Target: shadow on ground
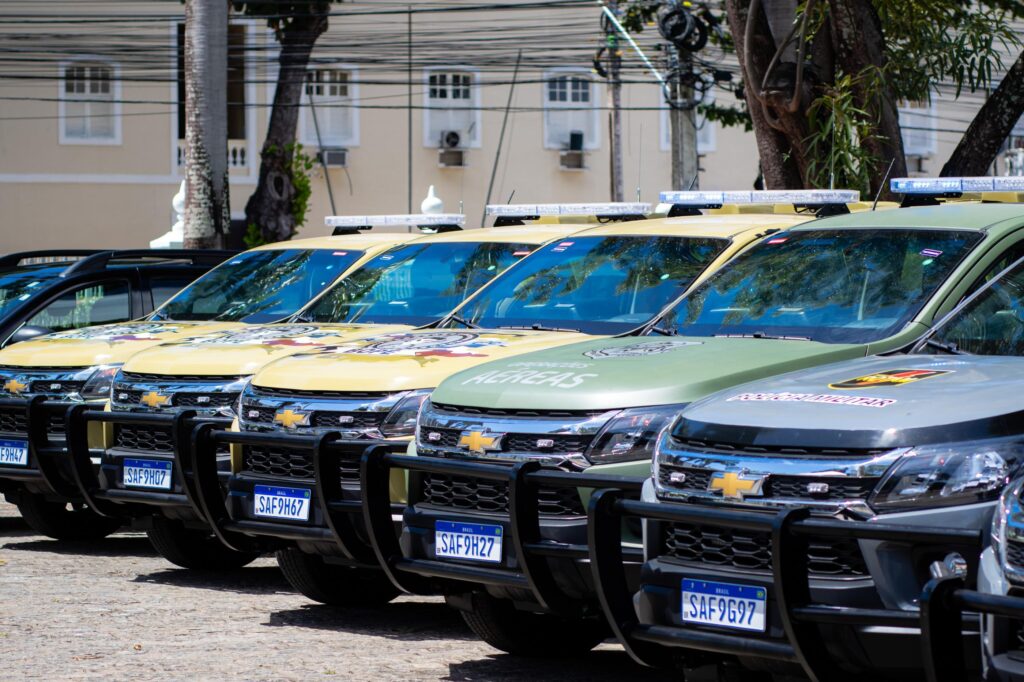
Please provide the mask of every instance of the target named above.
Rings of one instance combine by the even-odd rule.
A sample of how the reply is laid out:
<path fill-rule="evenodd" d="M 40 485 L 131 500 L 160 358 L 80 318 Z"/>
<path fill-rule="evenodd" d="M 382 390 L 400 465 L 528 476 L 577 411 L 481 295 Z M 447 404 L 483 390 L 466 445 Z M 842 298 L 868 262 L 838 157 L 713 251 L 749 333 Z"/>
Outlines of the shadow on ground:
<path fill-rule="evenodd" d="M 115 535 L 103 539 L 87 541 L 65 541 L 50 539 L 40 539 L 21 542 L 8 542 L 2 545 L 5 550 L 43 552 L 66 555 L 70 554 L 101 557 L 133 556 L 138 557 L 156 556 L 156 553 L 146 536 L 130 535 Z"/>
<path fill-rule="evenodd" d="M 434 640 L 476 640 L 458 613 L 441 602 L 418 602 L 398 602 L 370 608 L 348 608 L 311 604 L 299 608 L 272 612 L 266 625 L 272 627 L 300 627 L 384 637 L 391 639 L 415 641 Z"/>
<path fill-rule="evenodd" d="M 4 516 L 0 518 L 0 535 L 15 534 L 29 534 L 33 532 L 20 516 Z"/>
<path fill-rule="evenodd" d="M 614 680 L 629 680 L 633 682 L 657 682 L 682 679 L 681 673 L 655 670 L 643 667 L 633 661 L 624 650 L 607 648 L 568 659 L 531 659 L 499 653 L 479 659 L 450 664 L 448 677 L 442 678 L 451 682 L 516 681 L 527 679 L 540 680 L 556 679 L 560 682 Z"/>
<path fill-rule="evenodd" d="M 167 569 L 137 575 L 132 582 L 158 584 L 245 594 L 264 595 L 294 592 L 281 573 L 277 566 L 252 566 L 224 571 L 206 571 L 177 568 L 167 563 Z"/>

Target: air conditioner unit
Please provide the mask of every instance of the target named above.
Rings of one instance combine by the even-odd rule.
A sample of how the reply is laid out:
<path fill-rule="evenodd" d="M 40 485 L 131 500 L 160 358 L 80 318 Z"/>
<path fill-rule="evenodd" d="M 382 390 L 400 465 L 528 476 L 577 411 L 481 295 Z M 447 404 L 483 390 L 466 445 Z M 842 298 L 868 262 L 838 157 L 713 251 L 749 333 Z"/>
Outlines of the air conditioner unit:
<path fill-rule="evenodd" d="M 461 133 L 453 130 L 442 130 L 440 136 L 439 147 L 443 149 L 457 149 L 461 147 Z"/>
<path fill-rule="evenodd" d="M 348 150 L 344 148 L 322 148 L 318 154 L 321 164 L 328 167 L 347 167 L 347 154 Z"/>
<path fill-rule="evenodd" d="M 568 151 L 583 151 L 584 147 L 584 135 L 583 131 L 577 130 L 571 130 L 569 136 L 569 144 Z"/>
<path fill-rule="evenodd" d="M 562 170 L 585 170 L 584 134 L 581 130 L 572 130 L 569 134 L 568 147 L 560 152 L 560 166 Z"/>

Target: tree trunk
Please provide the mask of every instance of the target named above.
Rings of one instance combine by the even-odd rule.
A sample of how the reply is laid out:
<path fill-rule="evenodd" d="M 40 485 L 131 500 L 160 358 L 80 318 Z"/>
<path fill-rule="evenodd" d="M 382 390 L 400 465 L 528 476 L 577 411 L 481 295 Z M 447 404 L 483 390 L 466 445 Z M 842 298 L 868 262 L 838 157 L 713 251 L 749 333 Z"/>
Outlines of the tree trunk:
<path fill-rule="evenodd" d="M 950 158 L 942 168 L 941 176 L 986 176 L 1002 145 L 1024 112 L 1024 53 L 1022 53 L 1004 77 L 1000 84 L 975 116 Z"/>
<path fill-rule="evenodd" d="M 830 0 L 829 22 L 837 69 L 852 76 L 874 70 L 883 72 L 886 64 L 885 43 L 880 20 L 870 0 Z M 892 162 L 892 177 L 906 176 L 906 163 L 896 100 L 890 87 L 876 88 L 870 80 L 857 79 L 854 98 L 875 122 L 877 134 L 860 141 L 876 161 L 869 174 L 872 189 L 876 190 L 883 185 L 886 172 Z M 889 197 L 889 187 L 882 187 L 882 197 Z"/>
<path fill-rule="evenodd" d="M 229 6 L 227 0 L 186 0 L 184 66 L 185 72 L 186 146 L 186 196 L 183 245 L 187 248 L 212 248 L 220 245 L 230 221 L 227 151 L 227 35 Z"/>
<path fill-rule="evenodd" d="M 806 107 L 801 107 L 796 114 L 790 114 L 762 101 L 759 90 L 770 60 L 776 49 L 774 39 L 764 15 L 759 10 L 753 18 L 749 16 L 750 0 L 726 0 L 727 18 L 735 43 L 744 83 L 745 97 L 752 120 L 766 189 L 794 189 L 803 187 L 807 163 L 803 142 L 809 133 L 805 115 Z M 753 21 L 750 45 L 744 44 L 748 21 Z M 746 58 L 747 50 L 751 51 L 748 71 Z"/>
<path fill-rule="evenodd" d="M 245 208 L 247 224 L 257 225 L 266 241 L 278 241 L 290 239 L 295 233 L 296 225 L 292 210 L 292 203 L 295 192 L 292 171 L 294 145 L 304 83 L 308 64 L 315 42 L 328 29 L 328 2 L 310 4 L 309 13 L 293 17 L 279 31 L 280 44 L 279 69 L 272 111 L 262 152 L 258 185 Z"/>

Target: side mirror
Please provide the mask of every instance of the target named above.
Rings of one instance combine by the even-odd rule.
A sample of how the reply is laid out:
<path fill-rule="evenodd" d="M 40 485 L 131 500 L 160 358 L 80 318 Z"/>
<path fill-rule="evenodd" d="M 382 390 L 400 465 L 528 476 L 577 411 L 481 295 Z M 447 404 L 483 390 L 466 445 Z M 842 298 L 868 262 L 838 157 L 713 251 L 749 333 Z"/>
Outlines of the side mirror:
<path fill-rule="evenodd" d="M 27 325 L 23 325 L 8 338 L 4 345 L 10 345 L 22 341 L 28 340 L 35 337 L 51 333 L 53 330 L 47 327 Z"/>

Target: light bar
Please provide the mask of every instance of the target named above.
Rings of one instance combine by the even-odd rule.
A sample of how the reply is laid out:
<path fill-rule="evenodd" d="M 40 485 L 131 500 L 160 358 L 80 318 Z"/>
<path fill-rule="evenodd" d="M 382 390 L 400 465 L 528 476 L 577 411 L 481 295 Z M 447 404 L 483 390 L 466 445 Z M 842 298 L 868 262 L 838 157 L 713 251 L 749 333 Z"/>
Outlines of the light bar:
<path fill-rule="evenodd" d="M 327 216 L 324 223 L 329 227 L 346 227 L 353 228 L 373 226 L 431 226 L 454 225 L 461 226 L 465 224 L 465 214 L 395 214 L 389 215 L 335 216 Z"/>
<path fill-rule="evenodd" d="M 760 191 L 671 191 L 661 192 L 660 199 L 661 203 L 684 206 L 711 206 L 727 204 L 786 204 L 817 205 L 854 203 L 860 201 L 860 192 L 853 190 L 764 190 Z"/>
<path fill-rule="evenodd" d="M 647 215 L 652 212 L 652 206 L 647 203 L 634 203 L 612 202 L 608 203 L 537 204 L 487 204 L 486 209 L 487 215 L 504 217 L 543 216 L 586 216 L 590 215 L 607 216 Z"/>
<path fill-rule="evenodd" d="M 1024 191 L 1024 177 L 1018 176 L 979 176 L 975 177 L 903 178 L 895 178 L 890 181 L 891 192 L 903 194 L 941 195 L 948 194 L 958 194 L 966 192 L 997 192 L 1004 191 L 1009 192 Z"/>

